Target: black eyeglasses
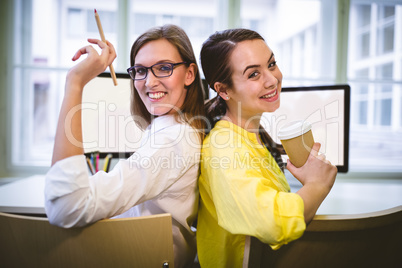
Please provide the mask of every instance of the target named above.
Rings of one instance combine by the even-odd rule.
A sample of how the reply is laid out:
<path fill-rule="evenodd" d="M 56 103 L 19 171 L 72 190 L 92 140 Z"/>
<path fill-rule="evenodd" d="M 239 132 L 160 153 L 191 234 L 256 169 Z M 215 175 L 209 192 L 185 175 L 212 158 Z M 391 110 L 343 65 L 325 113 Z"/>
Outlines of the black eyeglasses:
<path fill-rule="evenodd" d="M 130 76 L 133 80 L 143 80 L 147 77 L 149 68 L 151 70 L 155 77 L 159 78 L 168 77 L 172 75 L 173 73 L 173 69 L 177 66 L 182 64 L 186 64 L 186 62 L 181 62 L 177 63 L 158 63 L 153 65 L 149 67 L 139 66 L 133 66 L 127 69 L 127 71 Z"/>

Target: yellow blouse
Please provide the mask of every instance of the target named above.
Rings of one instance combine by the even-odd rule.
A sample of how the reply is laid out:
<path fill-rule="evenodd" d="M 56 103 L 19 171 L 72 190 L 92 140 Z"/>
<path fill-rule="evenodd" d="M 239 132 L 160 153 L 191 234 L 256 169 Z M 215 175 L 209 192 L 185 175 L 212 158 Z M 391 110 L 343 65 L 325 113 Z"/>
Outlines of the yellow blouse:
<path fill-rule="evenodd" d="M 222 119 L 215 126 L 203 142 L 201 166 L 201 173 L 199 179 L 199 187 L 201 199 L 198 215 L 197 234 L 197 241 L 198 255 L 201 267 L 242 267 L 243 261 L 246 236 L 253 236 L 270 245 L 273 249 L 277 249 L 282 245 L 301 237 L 306 227 L 304 219 L 304 203 L 299 195 L 292 193 L 284 175 L 267 149 L 258 143 L 256 134 L 247 131 L 242 128 Z"/>

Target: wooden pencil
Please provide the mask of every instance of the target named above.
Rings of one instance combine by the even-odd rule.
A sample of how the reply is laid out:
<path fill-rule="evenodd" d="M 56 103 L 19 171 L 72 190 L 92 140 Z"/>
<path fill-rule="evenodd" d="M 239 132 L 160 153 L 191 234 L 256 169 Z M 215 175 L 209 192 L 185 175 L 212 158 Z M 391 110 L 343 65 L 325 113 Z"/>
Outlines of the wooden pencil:
<path fill-rule="evenodd" d="M 104 42 L 106 42 L 106 39 L 103 30 L 99 15 L 96 9 L 94 9 L 95 17 L 95 18 L 101 39 Z M 112 63 L 111 65 L 110 63 L 109 68 L 114 85 L 117 86 L 117 80 L 115 72 Z"/>

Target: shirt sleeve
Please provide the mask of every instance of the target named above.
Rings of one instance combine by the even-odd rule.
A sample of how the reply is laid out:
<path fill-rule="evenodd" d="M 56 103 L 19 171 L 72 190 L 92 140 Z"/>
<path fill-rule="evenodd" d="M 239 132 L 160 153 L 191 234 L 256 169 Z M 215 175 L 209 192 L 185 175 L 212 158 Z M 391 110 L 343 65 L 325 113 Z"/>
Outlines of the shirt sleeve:
<path fill-rule="evenodd" d="M 258 167 L 244 167 L 244 157 L 247 157 L 247 152 L 243 149 L 227 147 L 223 149 L 215 148 L 211 148 L 211 153 L 203 155 L 208 157 L 203 164 L 203 172 L 206 172 L 209 181 L 211 194 L 216 210 L 219 225 L 226 230 L 233 234 L 239 234 L 252 236 L 256 237 L 263 242 L 269 244 L 273 249 L 277 249 L 282 245 L 299 238 L 303 233 L 306 227 L 304 219 L 304 203 L 300 196 L 294 193 L 290 193 L 278 190 L 273 181 L 277 175 L 273 173 L 269 178 L 263 177 Z"/>
<path fill-rule="evenodd" d="M 198 163 L 200 149 L 198 144 L 189 138 L 192 134 L 184 133 L 191 127 L 179 125 L 168 128 L 148 137 L 143 146 L 139 149 L 128 159 L 120 160 L 113 169 L 108 173 L 101 171 L 89 177 L 85 156 L 81 155 L 69 157 L 58 162 L 50 169 L 46 176 L 45 193 L 45 209 L 50 222 L 56 225 L 64 227 L 83 226 L 101 219 L 112 217 L 122 213 L 132 207 L 143 202 L 154 198 L 162 193 L 166 193 L 173 184 L 178 181 L 187 170 Z"/>

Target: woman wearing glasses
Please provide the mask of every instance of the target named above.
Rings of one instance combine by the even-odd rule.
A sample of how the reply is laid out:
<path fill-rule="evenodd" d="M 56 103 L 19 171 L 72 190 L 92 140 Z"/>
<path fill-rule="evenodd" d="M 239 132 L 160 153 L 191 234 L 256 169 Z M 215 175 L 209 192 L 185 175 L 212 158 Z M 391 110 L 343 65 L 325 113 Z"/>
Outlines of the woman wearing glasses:
<path fill-rule="evenodd" d="M 74 113 L 71 119 L 71 124 L 65 125 L 66 119 L 73 108 L 80 105 L 84 85 L 106 69 L 115 60 L 116 54 L 112 44 L 89 38 L 90 43 L 98 45 L 101 49 L 100 54 L 90 45 L 80 49 L 72 59 L 76 60 L 86 53 L 86 58 L 71 69 L 67 75 L 65 93 L 58 124 L 51 168 L 47 174 L 45 194 L 46 198 L 46 213 L 51 223 L 64 227 L 83 226 L 105 218 L 139 216 L 166 213 L 172 214 L 175 261 L 175 267 L 187 267 L 193 263 L 196 251 L 195 233 L 190 228 L 196 216 L 198 205 L 197 179 L 199 166 L 200 147 L 203 137 L 203 91 L 196 61 L 190 41 L 184 31 L 177 26 L 166 25 L 151 29 L 139 37 L 132 46 L 130 58 L 132 67 L 128 69 L 132 82 L 131 112 L 134 120 L 139 127 L 145 130 L 141 146 L 128 160 L 122 160 L 108 173 L 101 171 L 90 177 L 83 152 L 81 122 L 81 111 Z M 66 134 L 72 132 L 72 138 Z"/>

